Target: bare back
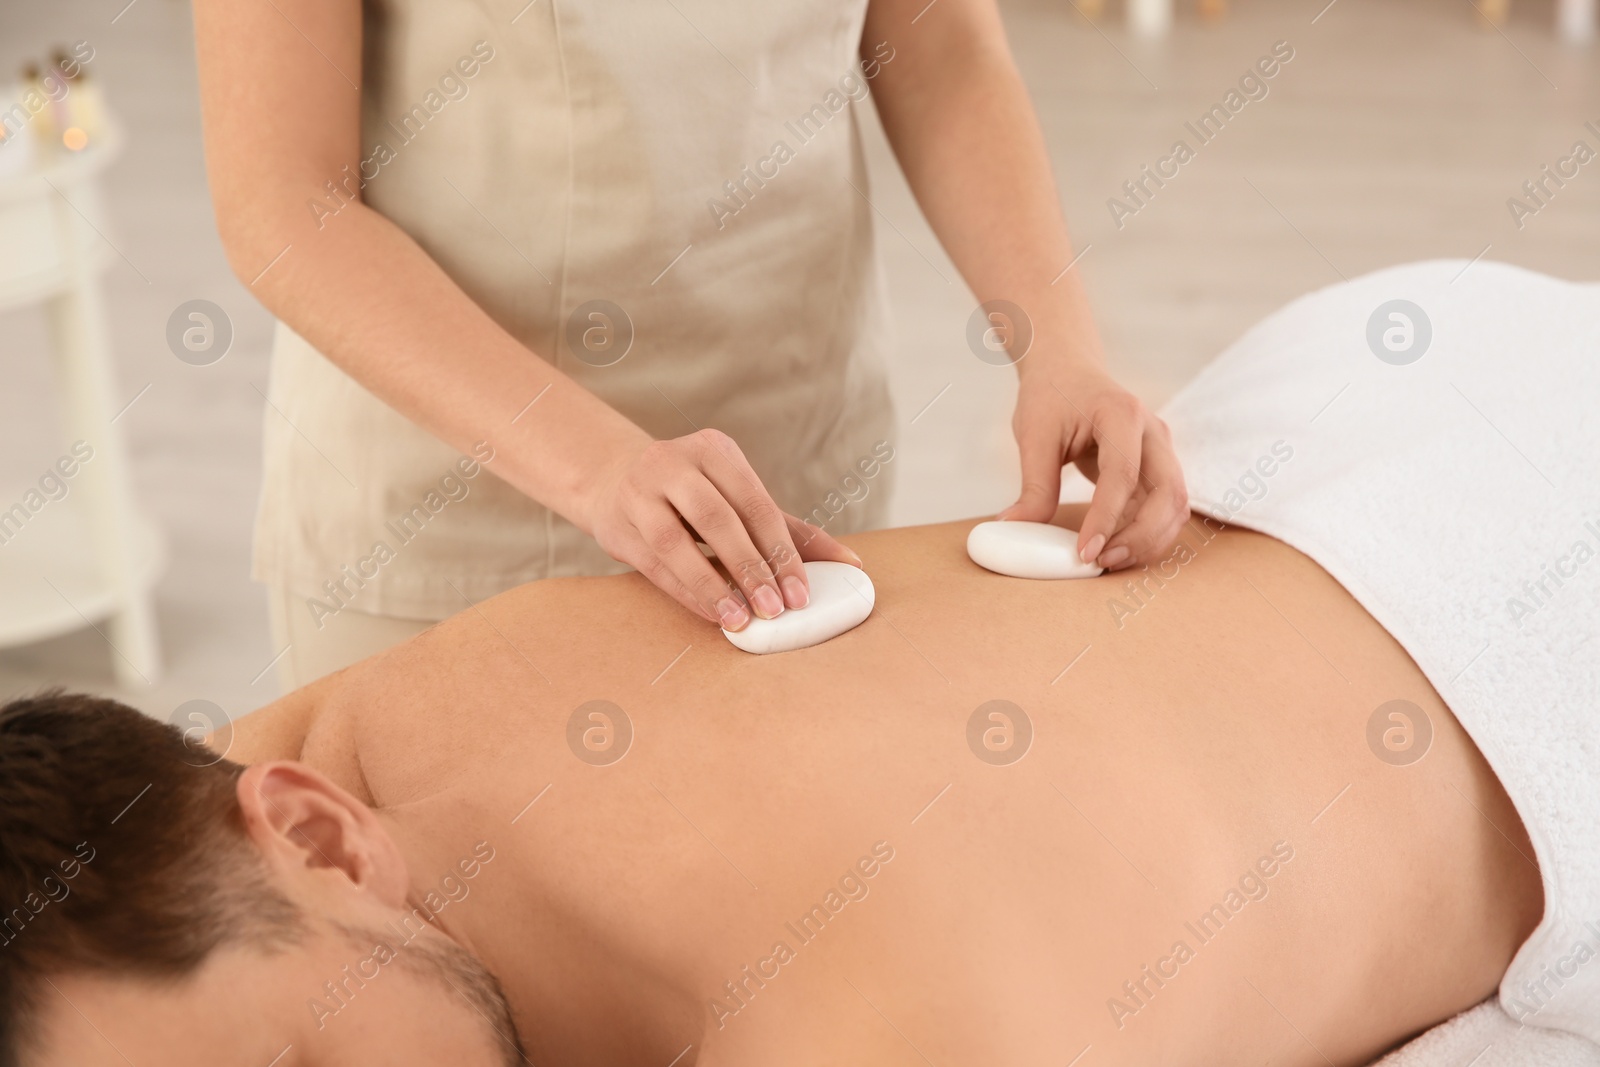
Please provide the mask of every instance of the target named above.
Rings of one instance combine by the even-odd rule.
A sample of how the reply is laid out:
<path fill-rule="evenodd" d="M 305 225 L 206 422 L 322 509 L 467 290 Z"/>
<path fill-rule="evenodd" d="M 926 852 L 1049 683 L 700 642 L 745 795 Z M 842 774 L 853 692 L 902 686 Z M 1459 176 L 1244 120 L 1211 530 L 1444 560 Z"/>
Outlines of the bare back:
<path fill-rule="evenodd" d="M 381 809 L 406 851 L 419 892 L 484 840 L 497 854 L 445 921 L 504 981 L 534 1062 L 668 1062 L 689 1044 L 696 1063 L 952 1062 L 1211 1063 L 1360 1063 L 1488 995 L 1541 912 L 1540 883 L 1520 821 L 1480 755 L 1404 651 L 1318 566 L 1278 541 L 1194 522 L 1163 566 L 1072 583 L 1006 579 L 972 566 L 961 549 L 968 522 L 851 537 L 879 591 L 876 612 L 858 629 L 814 649 L 768 657 L 742 654 L 635 575 L 539 582 L 496 597 L 241 724 L 235 757 L 302 756 Z M 1394 700 L 1410 701 L 1408 749 L 1393 738 L 1403 721 L 1373 714 Z"/>

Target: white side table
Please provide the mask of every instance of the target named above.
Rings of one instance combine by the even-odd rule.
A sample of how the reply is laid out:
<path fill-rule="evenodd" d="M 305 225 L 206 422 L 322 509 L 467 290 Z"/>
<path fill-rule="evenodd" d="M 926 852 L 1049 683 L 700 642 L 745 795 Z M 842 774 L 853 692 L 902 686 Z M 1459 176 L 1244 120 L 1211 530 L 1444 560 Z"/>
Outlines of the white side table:
<path fill-rule="evenodd" d="M 98 277 L 117 255 L 88 219 L 102 219 L 96 175 L 120 152 L 121 134 L 110 126 L 95 145 L 34 171 L 0 180 L 0 312 L 41 303 L 47 313 L 62 394 L 62 420 L 68 434 L 57 455 L 70 455 L 70 443 L 82 440 L 93 449 L 93 458 L 76 469 L 63 499 L 47 500 L 35 512 L 11 498 L 0 500 L 6 540 L 0 546 L 0 647 L 26 643 L 92 626 L 107 639 L 117 680 L 126 686 L 156 682 L 162 665 L 149 592 L 165 563 L 164 542 L 156 527 L 135 509 L 120 432 L 113 420 L 129 399 L 116 386 Z"/>

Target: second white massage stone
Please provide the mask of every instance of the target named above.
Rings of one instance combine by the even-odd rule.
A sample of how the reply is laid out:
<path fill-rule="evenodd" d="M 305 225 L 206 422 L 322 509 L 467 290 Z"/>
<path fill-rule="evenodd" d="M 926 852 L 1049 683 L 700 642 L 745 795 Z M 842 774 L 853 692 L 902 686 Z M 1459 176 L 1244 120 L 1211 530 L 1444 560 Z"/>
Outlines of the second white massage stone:
<path fill-rule="evenodd" d="M 1050 524 L 1024 521 L 985 521 L 973 527 L 967 540 L 967 552 L 972 561 L 993 572 L 1015 577 L 1034 579 L 1068 579 L 1092 577 L 1102 574 L 1102 568 L 1082 561 L 1076 547 L 1078 532 Z"/>
<path fill-rule="evenodd" d="M 788 609 L 774 619 L 752 618 L 745 628 L 736 632 L 722 631 L 733 645 L 747 652 L 761 654 L 789 651 L 817 645 L 854 628 L 869 616 L 875 603 L 875 591 L 872 581 L 860 568 L 844 563 L 829 561 L 804 562 L 811 598 L 805 608 Z"/>

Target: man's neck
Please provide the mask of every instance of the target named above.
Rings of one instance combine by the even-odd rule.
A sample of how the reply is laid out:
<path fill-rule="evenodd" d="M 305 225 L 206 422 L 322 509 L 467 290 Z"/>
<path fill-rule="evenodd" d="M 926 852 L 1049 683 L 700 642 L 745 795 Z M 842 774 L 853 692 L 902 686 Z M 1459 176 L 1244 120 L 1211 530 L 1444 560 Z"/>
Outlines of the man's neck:
<path fill-rule="evenodd" d="M 558 948 L 505 938 L 510 900 L 536 901 L 546 897 L 539 879 L 556 873 L 553 869 L 522 861 L 487 842 L 464 848 L 459 840 L 436 832 L 442 813 L 430 802 L 424 815 L 414 806 L 378 813 L 405 860 L 410 877 L 407 914 L 418 915 L 484 962 L 503 985 L 525 1045 L 555 1062 L 661 1063 L 660 1050 L 673 1045 L 667 1059 L 680 1052 L 686 1021 L 700 1026 L 698 1006 L 688 992 L 643 969 L 600 931 L 570 930 L 572 941 Z M 513 862 L 516 866 L 514 893 L 503 892 Z M 492 884 L 498 892 L 478 892 Z"/>

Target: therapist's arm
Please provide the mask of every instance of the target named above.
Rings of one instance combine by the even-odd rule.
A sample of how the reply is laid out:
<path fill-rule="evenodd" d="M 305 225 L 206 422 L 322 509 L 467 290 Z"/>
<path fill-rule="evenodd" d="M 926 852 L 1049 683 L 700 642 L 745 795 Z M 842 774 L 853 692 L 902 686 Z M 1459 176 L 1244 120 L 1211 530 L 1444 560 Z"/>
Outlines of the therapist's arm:
<path fill-rule="evenodd" d="M 400 227 L 360 202 L 346 207 L 319 230 L 306 204 L 325 195 L 324 184 L 360 162 L 361 0 L 194 0 L 207 164 L 219 230 L 232 268 L 263 304 L 369 391 L 453 447 L 468 452 L 480 440 L 494 448 L 493 473 L 595 536 L 610 555 L 634 566 L 691 611 L 733 630 L 748 622 L 747 604 L 766 617 L 802 605 L 808 596 L 802 559 L 857 560 L 827 534 L 781 512 L 732 440 L 715 430 L 659 442 L 501 329 Z M 685 521 L 710 545 L 741 587 L 735 592 L 696 548 Z M 539 405 L 517 418 L 536 396 Z"/>
<path fill-rule="evenodd" d="M 1039 125 L 1007 44 L 995 0 L 871 0 L 860 51 L 887 135 L 925 216 L 979 301 L 1005 300 L 1020 307 L 1031 322 L 1034 341 L 1022 359 L 1012 352 L 1020 387 L 1013 427 L 1022 457 L 1022 496 L 1001 517 L 1047 522 L 1056 510 L 1063 463 L 1075 462 L 1097 485 L 1080 533 L 1080 552 L 1109 568 L 1152 562 L 1172 543 L 1189 512 L 1182 472 L 1164 424 L 1106 373 L 1101 345 L 1077 269 L 1065 270 L 1073 255 Z M 1007 336 L 1022 336 L 1015 323 L 994 322 Z"/>

